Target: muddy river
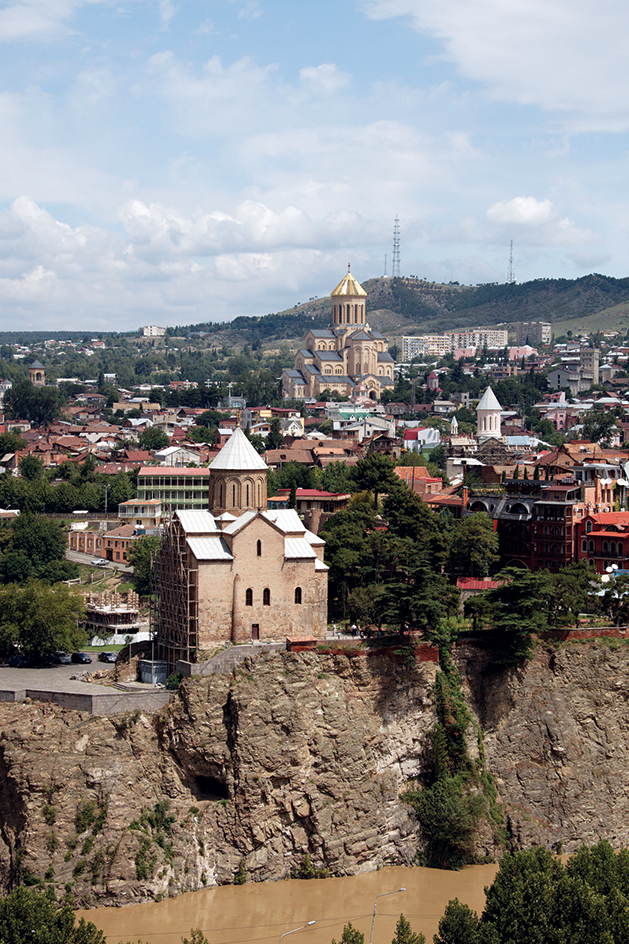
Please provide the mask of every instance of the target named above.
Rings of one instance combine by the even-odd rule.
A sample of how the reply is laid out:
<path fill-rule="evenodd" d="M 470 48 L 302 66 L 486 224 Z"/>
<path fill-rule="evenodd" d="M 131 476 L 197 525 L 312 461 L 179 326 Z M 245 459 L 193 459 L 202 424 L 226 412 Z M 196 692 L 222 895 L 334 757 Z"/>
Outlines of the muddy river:
<path fill-rule="evenodd" d="M 333 938 L 339 941 L 344 924 L 349 921 L 365 934 L 365 943 L 369 943 L 375 896 L 394 892 L 378 899 L 373 944 L 390 944 L 398 916 L 403 913 L 416 932 L 423 931 L 429 944 L 448 901 L 456 897 L 480 913 L 484 904 L 484 886 L 492 883 L 497 865 L 480 865 L 455 872 L 418 868 L 393 867 L 352 877 L 317 880 L 292 880 L 210 888 L 159 902 L 118 908 L 102 908 L 79 912 L 106 933 L 108 944 L 140 940 L 146 944 L 180 944 L 182 936 L 188 936 L 191 928 L 201 928 L 211 944 L 268 944 L 279 941 L 280 936 L 313 920 L 314 925 L 292 935 L 289 944 L 330 944 Z M 394 891 L 403 887 L 405 892 Z"/>

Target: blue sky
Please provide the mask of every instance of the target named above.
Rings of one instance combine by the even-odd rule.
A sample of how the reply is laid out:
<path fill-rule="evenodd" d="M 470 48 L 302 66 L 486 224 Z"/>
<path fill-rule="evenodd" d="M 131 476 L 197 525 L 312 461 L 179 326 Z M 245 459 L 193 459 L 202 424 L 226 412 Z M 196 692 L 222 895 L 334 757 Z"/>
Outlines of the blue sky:
<path fill-rule="evenodd" d="M 629 5 L 619 0 L 292 0 L 0 0 L 0 328 L 130 330 L 148 322 L 170 325 L 276 311 L 330 291 L 350 263 L 359 280 L 383 274 L 385 253 L 390 267 L 394 217 L 401 218 L 401 273 L 443 281 L 505 281 L 512 238 L 517 279 L 576 276 L 596 271 L 619 277 L 629 276 L 627 157 L 629 117 Z"/>

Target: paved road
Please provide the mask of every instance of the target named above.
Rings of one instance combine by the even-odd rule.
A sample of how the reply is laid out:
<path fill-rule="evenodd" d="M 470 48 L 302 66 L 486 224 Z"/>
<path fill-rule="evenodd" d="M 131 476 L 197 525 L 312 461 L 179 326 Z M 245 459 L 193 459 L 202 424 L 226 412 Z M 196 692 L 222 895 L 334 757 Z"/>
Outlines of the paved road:
<path fill-rule="evenodd" d="M 56 666 L 37 668 L 14 668 L 6 666 L 0 666 L 0 690 L 12 690 L 29 688 L 50 691 L 56 691 L 85 692 L 85 682 L 71 680 L 71 676 L 87 670 L 90 674 L 101 669 L 111 668 L 107 664 L 96 662 L 97 654 L 94 655 L 92 663 L 87 665 Z"/>
<path fill-rule="evenodd" d="M 83 565 L 90 565 L 95 558 L 93 554 L 86 554 L 67 549 L 66 554 L 67 559 Z M 103 571 L 117 570 L 126 573 L 133 573 L 133 569 L 128 565 L 117 562 L 109 562 L 105 567 L 94 567 L 95 571 L 105 570 Z"/>

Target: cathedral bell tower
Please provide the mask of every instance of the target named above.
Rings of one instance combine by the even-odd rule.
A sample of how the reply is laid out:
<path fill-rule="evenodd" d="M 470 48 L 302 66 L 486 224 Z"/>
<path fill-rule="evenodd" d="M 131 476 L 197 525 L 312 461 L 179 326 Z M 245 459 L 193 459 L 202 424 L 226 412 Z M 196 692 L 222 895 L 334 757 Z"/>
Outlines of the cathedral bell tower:
<path fill-rule="evenodd" d="M 331 293 L 333 304 L 333 328 L 343 328 L 347 330 L 355 330 L 366 325 L 365 305 L 367 293 L 351 274 L 349 264 L 348 271 L 341 281 Z"/>

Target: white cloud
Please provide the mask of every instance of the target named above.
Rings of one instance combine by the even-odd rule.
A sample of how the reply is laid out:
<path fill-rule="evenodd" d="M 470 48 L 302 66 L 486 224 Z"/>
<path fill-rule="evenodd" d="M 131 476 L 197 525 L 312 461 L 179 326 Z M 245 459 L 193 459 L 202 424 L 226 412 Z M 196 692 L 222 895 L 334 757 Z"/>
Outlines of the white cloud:
<path fill-rule="evenodd" d="M 325 63 L 315 67 L 305 67 L 300 70 L 300 78 L 303 85 L 314 93 L 328 95 L 335 94 L 349 87 L 351 83 L 351 76 L 347 73 L 341 72 L 334 63 Z"/>
<path fill-rule="evenodd" d="M 504 200 L 490 206 L 486 212 L 486 219 L 496 234 L 517 233 L 518 240 L 534 244 L 574 245 L 593 239 L 593 234 L 578 228 L 570 218 L 561 216 L 549 199 L 539 200 L 533 197 L 520 196 L 509 200 Z"/>
<path fill-rule="evenodd" d="M 589 0 L 422 0 L 363 0 L 363 8 L 369 17 L 379 19 L 401 16 L 410 17 L 416 29 L 443 41 L 448 59 L 455 63 L 462 76 L 483 84 L 497 100 L 525 105 L 538 105 L 550 111 L 568 113 L 573 128 L 616 131 L 629 128 L 629 61 L 626 55 L 626 44 L 629 33 L 629 8 L 624 0 L 600 0 L 595 5 Z"/>
<path fill-rule="evenodd" d="M 103 3 L 107 0 L 19 0 L 19 2 L 8 2 L 0 12 L 0 42 L 29 41 L 48 41 L 70 32 L 69 22 L 80 7 L 92 3 Z"/>

